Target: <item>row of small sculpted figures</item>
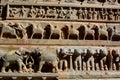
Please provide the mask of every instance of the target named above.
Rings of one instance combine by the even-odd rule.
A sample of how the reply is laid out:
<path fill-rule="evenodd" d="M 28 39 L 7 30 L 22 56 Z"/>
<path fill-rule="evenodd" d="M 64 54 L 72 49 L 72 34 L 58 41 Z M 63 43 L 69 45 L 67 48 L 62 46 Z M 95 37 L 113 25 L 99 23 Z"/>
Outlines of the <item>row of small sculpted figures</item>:
<path fill-rule="evenodd" d="M 47 49 L 48 50 L 43 50 L 39 47 L 37 47 L 33 49 L 29 49 L 21 47 L 20 48 L 15 50 L 7 51 L 0 50 L 0 58 L 1 64 L 0 64 L 2 68 L 1 67 L 1 72 L 18 72 L 16 71 L 23 72 L 42 72 L 40 71 L 44 68 L 50 69 L 48 68 L 51 67 L 51 72 L 57 72 L 62 71 L 75 70 L 79 71 L 90 70 L 94 71 L 95 70 L 120 70 L 119 67 L 120 67 L 119 62 L 120 64 L 120 49 L 118 48 L 112 49 L 108 49 L 105 47 L 89 47 L 69 48 L 65 47 L 59 48 L 57 48 L 55 52 L 50 51 Z M 45 64 L 47 63 L 52 65 L 52 66 Z M 47 67 L 44 66 L 42 65 L 47 65 Z M 49 69 L 48 72 L 50 71 Z"/>
<path fill-rule="evenodd" d="M 15 8 L 10 7 L 9 10 L 9 16 L 7 17 L 15 18 L 13 17 L 18 18 L 35 18 L 42 19 L 40 18 L 47 19 L 67 19 L 67 20 L 71 19 L 86 20 L 112 20 L 119 21 L 120 19 L 120 10 L 118 9 L 110 9 L 100 8 L 102 9 L 98 8 L 100 9 L 94 8 L 76 8 L 66 7 L 68 8 L 63 7 L 57 8 L 59 7 L 43 7 L 41 6 L 37 7 L 31 6 L 31 8 L 26 7 L 28 8 L 24 7 L 26 6 L 21 6 L 21 8 L 18 8 L 20 9 L 13 7 Z"/>
<path fill-rule="evenodd" d="M 23 25 L 23 23 L 17 23 L 19 22 L 11 23 L 13 22 L 6 23 L 2 22 L 0 23 L 1 31 L 1 38 L 7 38 L 24 39 L 31 39 L 29 38 L 34 39 L 74 39 L 78 40 L 81 39 L 86 40 L 84 39 L 93 40 L 108 40 L 119 41 L 120 39 L 120 34 L 117 30 L 116 28 L 118 27 L 114 26 L 112 27 L 110 26 L 103 25 L 101 24 L 102 25 L 92 24 L 80 24 L 80 25 L 77 29 L 76 26 L 72 25 L 63 25 L 63 27 L 55 26 L 54 26 L 51 24 L 45 25 L 47 26 L 42 26 L 41 23 L 36 24 L 32 23 L 28 23 L 27 25 Z"/>
<path fill-rule="evenodd" d="M 65 2 L 69 3 L 70 2 L 75 3 L 79 3 L 83 4 L 86 3 L 99 3 L 112 4 L 118 4 L 118 0 L 105 0 L 101 1 L 99 0 L 34 0 L 33 2 L 37 3 L 40 2 Z M 15 2 L 15 0 L 10 0 L 10 2 Z M 23 0 L 23 1 L 24 1 L 25 0 Z M 27 1 L 28 1 L 29 0 L 27 0 Z"/>

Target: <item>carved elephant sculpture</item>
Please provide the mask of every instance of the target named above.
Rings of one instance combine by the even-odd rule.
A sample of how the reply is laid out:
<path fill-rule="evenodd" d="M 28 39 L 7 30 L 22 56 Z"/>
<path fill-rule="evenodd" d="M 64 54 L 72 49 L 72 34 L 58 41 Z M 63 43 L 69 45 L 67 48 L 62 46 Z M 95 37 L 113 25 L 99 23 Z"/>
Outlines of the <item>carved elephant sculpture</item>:
<path fill-rule="evenodd" d="M 119 63 L 120 65 L 120 49 L 113 49 L 112 52 L 112 58 L 113 62 L 112 60 L 113 63 L 112 64 L 113 70 L 119 70 L 119 65 L 120 67 Z"/>
<path fill-rule="evenodd" d="M 36 59 L 40 60 L 39 61 L 39 68 L 37 72 L 39 72 L 40 73 L 42 69 L 44 64 L 47 63 L 52 64 L 52 65 L 55 70 L 55 72 L 58 72 L 58 59 L 57 55 L 49 51 L 44 51 L 39 48 L 35 48 L 34 52 L 31 52 L 35 54 L 33 55 L 36 55 Z"/>
<path fill-rule="evenodd" d="M 58 48 L 56 52 L 59 59 L 60 67 L 60 71 L 62 71 L 63 67 L 66 72 L 68 69 L 68 64 L 67 59 L 66 59 L 68 55 L 67 54 L 67 50 L 69 49 L 65 48 L 60 48 L 59 50 Z M 64 63 L 64 68 L 63 66 Z"/>
<path fill-rule="evenodd" d="M 29 52 L 27 51 L 23 48 L 16 50 L 11 53 L 8 53 L 4 51 L 0 51 L 0 58 L 3 62 L 3 66 L 2 67 L 1 72 L 6 72 L 6 67 L 8 67 L 11 62 L 17 62 L 19 67 L 19 72 L 22 72 L 23 69 L 27 71 L 26 65 L 24 64 L 23 60 L 28 57 Z M 22 67 L 23 67 L 23 68 L 22 69 Z"/>

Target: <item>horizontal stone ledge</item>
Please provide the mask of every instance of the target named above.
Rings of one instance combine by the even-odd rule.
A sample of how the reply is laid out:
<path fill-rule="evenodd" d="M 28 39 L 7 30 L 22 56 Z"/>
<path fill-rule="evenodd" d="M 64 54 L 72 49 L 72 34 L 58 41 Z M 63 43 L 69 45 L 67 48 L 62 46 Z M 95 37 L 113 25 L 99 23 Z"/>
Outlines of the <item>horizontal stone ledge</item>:
<path fill-rule="evenodd" d="M 81 79 L 108 79 L 112 78 L 117 79 L 119 78 L 120 80 L 120 72 L 118 71 L 82 71 L 78 72 L 74 71 L 76 72 L 65 72 L 59 73 L 60 77 L 58 77 L 62 80 L 63 79 L 78 79 L 76 80 Z"/>
<path fill-rule="evenodd" d="M 27 3 L 23 2 L 25 3 L 15 3 L 11 2 L 13 3 L 6 3 L 9 5 L 13 5 L 18 6 L 22 5 L 29 6 L 31 5 L 36 6 L 47 6 L 45 5 L 49 6 L 53 6 L 62 7 L 60 6 L 69 7 L 85 7 L 98 8 L 106 8 L 115 9 L 119 9 L 120 4 L 118 5 L 113 5 L 103 4 L 105 5 L 99 4 L 89 4 L 91 3 L 87 4 L 84 4 L 84 2 L 81 6 L 81 3 L 77 2 L 79 3 L 66 3 L 68 2 L 64 3 L 60 2 L 61 3 L 53 2 L 41 2 L 37 4 L 38 3 L 29 3 L 29 5 L 27 1 Z M 109 8 L 109 6 L 110 6 L 110 7 Z"/>
<path fill-rule="evenodd" d="M 111 20 L 93 20 L 89 19 L 91 20 L 87 19 L 83 20 L 77 19 L 61 19 L 47 18 L 25 18 L 15 17 L 17 18 L 11 17 L 7 17 L 6 20 L 34 20 L 38 21 L 36 20 L 45 21 L 60 21 L 73 22 L 92 22 L 97 23 L 95 22 L 100 23 L 120 23 L 120 19 L 119 21 Z"/>
<path fill-rule="evenodd" d="M 114 41 L 100 40 L 66 40 L 68 39 L 64 40 L 59 40 L 55 39 L 57 40 L 53 39 L 0 39 L 0 45 L 36 45 L 51 46 L 120 46 L 120 41 Z"/>
<path fill-rule="evenodd" d="M 9 73 L 0 73 L 0 77 L 58 77 L 58 73 L 11 73 L 7 72 Z"/>

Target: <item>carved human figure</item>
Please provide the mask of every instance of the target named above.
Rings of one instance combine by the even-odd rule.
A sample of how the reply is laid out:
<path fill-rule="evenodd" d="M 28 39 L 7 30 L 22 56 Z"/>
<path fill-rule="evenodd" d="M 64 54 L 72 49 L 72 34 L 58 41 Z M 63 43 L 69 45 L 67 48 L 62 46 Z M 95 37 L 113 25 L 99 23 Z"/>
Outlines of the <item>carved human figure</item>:
<path fill-rule="evenodd" d="M 71 7 L 69 7 L 69 8 L 66 12 L 66 14 L 65 18 L 67 19 L 71 19 L 71 17 L 73 13 L 73 11 Z"/>
<path fill-rule="evenodd" d="M 87 19 L 88 12 L 86 8 L 83 10 L 83 19 Z"/>
<path fill-rule="evenodd" d="M 17 12 L 16 13 L 17 9 L 15 8 L 9 8 L 9 17 L 15 17 L 15 16 Z"/>
<path fill-rule="evenodd" d="M 108 20 L 108 16 L 109 14 L 107 10 L 108 9 L 103 9 L 103 14 L 102 12 L 103 20 Z"/>
<path fill-rule="evenodd" d="M 36 18 L 37 17 L 40 18 L 38 17 L 44 18 L 45 16 L 45 10 L 40 6 L 39 10 L 38 10 Z"/>
<path fill-rule="evenodd" d="M 113 17 L 114 15 L 114 20 L 118 21 L 119 19 L 119 8 L 116 12 L 115 10 Z"/>
<path fill-rule="evenodd" d="M 97 19 L 99 20 L 102 20 L 104 15 L 103 9 L 100 10 L 99 8 L 98 15 Z"/>
<path fill-rule="evenodd" d="M 77 12 L 78 16 L 78 19 L 83 19 L 83 11 L 81 7 Z"/>
<path fill-rule="evenodd" d="M 34 7 L 32 6 L 28 12 L 28 17 L 32 18 L 36 17 L 36 11 Z"/>
<path fill-rule="evenodd" d="M 97 20 L 97 18 L 98 10 L 97 12 L 95 8 L 93 8 L 93 10 L 92 14 L 93 12 L 92 17 L 93 20 Z"/>
<path fill-rule="evenodd" d="M 91 8 L 88 10 L 87 19 L 92 19 L 92 17 L 93 11 L 91 9 Z"/>
<path fill-rule="evenodd" d="M 55 7 L 52 9 L 51 10 L 48 6 L 46 12 L 46 17 L 53 18 L 57 18 L 57 12 Z"/>
<path fill-rule="evenodd" d="M 108 12 L 108 20 L 113 20 L 114 18 L 114 14 L 111 8 Z"/>
<path fill-rule="evenodd" d="M 18 13 L 20 18 L 23 17 L 21 18 L 25 18 L 26 14 L 27 14 L 26 11 L 25 7 L 23 5 L 22 8 L 16 13 Z"/>
<path fill-rule="evenodd" d="M 58 11 L 58 18 L 60 18 L 64 19 L 66 14 L 66 12 L 63 8 L 63 7 L 60 8 L 62 9 Z"/>

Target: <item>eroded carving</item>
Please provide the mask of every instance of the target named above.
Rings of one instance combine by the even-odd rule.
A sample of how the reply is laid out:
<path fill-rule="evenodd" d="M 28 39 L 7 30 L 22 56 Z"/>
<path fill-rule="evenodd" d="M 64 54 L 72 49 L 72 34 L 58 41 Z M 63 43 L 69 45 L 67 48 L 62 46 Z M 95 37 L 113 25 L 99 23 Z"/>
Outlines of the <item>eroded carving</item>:
<path fill-rule="evenodd" d="M 14 18 L 19 19 L 41 19 L 48 20 L 46 19 L 60 20 L 58 19 L 63 20 L 83 20 L 87 21 L 85 20 L 105 21 L 119 21 L 119 16 L 120 18 L 119 11 L 120 13 L 119 9 L 102 8 L 91 8 L 87 7 L 89 8 L 81 7 L 66 7 L 62 6 L 58 7 L 54 6 L 29 6 L 27 7 L 22 5 L 18 7 L 14 7 L 14 5 L 9 4 L 8 6 L 10 7 L 6 10 L 8 10 L 8 14 L 7 16 L 8 20 L 10 17 L 10 19 Z"/>

